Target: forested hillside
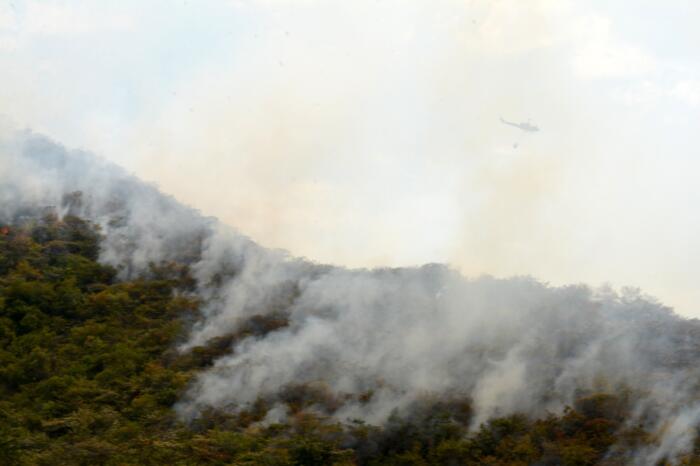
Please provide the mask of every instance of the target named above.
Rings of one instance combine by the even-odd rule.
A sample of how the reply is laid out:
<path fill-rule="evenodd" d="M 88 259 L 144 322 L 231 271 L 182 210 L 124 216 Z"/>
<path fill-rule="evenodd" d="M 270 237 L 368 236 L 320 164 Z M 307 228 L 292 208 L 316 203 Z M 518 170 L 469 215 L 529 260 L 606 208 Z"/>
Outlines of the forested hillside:
<path fill-rule="evenodd" d="M 288 386 L 274 399 L 261 398 L 246 410 L 207 410 L 189 423 L 178 419 L 173 408 L 194 376 L 243 337 L 266 334 L 286 325 L 284 315 L 253 316 L 240 330 L 183 353 L 175 349 L 189 323 L 198 317 L 198 301 L 191 292 L 195 286 L 186 266 L 174 263 L 156 264 L 136 279 L 116 281 L 117 270 L 97 263 L 100 238 L 98 230 L 89 223 L 71 215 L 61 220 L 51 214 L 0 228 L 0 464 L 15 465 L 156 465 L 160 464 L 265 465 L 387 464 L 402 465 L 426 465 L 491 464 L 495 465 L 556 464 L 572 465 L 611 464 L 634 461 L 635 455 L 659 440 L 638 425 L 627 423 L 635 395 L 632 389 L 613 393 L 586 393 L 562 414 L 533 419 L 520 415 L 491 419 L 469 433 L 473 410 L 469 398 L 425 395 L 407 410 L 394 414 L 384 426 L 371 426 L 357 419 L 339 423 L 326 415 L 342 404 L 321 382 Z M 700 464 L 700 447 L 681 460 L 686 464 Z M 280 424 L 273 413 L 282 406 L 288 414 Z"/>

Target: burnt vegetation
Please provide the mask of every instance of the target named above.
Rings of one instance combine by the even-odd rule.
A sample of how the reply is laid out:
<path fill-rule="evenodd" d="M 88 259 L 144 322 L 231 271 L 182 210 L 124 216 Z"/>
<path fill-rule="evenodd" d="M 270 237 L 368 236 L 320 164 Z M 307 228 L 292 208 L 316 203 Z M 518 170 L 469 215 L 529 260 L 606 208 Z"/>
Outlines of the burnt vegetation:
<path fill-rule="evenodd" d="M 183 354 L 175 350 L 189 323 L 196 319 L 200 303 L 192 292 L 196 286 L 185 264 L 167 263 L 154 265 L 144 276 L 118 282 L 116 269 L 97 263 L 101 236 L 94 226 L 74 216 L 59 218 L 49 215 L 41 219 L 0 226 L 0 465 L 193 465 L 197 464 L 220 465 L 566 465 L 621 464 L 629 461 L 633 453 L 659 440 L 631 420 L 633 390 L 610 393 L 582 393 L 580 399 L 561 414 L 535 419 L 520 415 L 492 419 L 480 426 L 473 426 L 472 404 L 467 397 L 437 398 L 429 395 L 391 417 L 383 427 L 350 419 L 340 422 L 331 417 L 344 402 L 343 395 L 332 393 L 322 382 L 289 386 L 273 399 L 261 399 L 241 411 L 209 410 L 187 423 L 178 418 L 173 408 L 197 373 L 215 362 L 244 338 L 257 338 L 287 327 L 288 321 L 283 312 L 255 315 L 239 326 L 237 332 L 212 340 Z M 700 447 L 679 461 L 685 464 L 700 464 Z M 271 409 L 284 406 L 284 422 L 268 417 Z"/>

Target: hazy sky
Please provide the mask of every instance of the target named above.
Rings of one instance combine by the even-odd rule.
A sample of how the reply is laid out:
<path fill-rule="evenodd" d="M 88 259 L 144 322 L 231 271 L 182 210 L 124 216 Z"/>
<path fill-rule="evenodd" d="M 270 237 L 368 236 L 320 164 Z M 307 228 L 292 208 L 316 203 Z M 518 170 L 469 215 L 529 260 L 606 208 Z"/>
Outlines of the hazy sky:
<path fill-rule="evenodd" d="M 320 261 L 359 266 L 450 262 L 469 276 L 529 274 L 555 284 L 575 282 L 637 286 L 686 315 L 700 316 L 700 293 L 695 268 L 700 262 L 700 29 L 700 1 L 688 1 L 356 0 L 38 1 L 0 0 L 0 115 L 11 127 L 29 127 L 71 147 L 85 148 L 118 163 L 206 214 L 217 216 L 266 246 L 278 247 Z M 533 135 L 499 123 L 499 116 L 519 122 L 530 119 L 542 129 Z"/>

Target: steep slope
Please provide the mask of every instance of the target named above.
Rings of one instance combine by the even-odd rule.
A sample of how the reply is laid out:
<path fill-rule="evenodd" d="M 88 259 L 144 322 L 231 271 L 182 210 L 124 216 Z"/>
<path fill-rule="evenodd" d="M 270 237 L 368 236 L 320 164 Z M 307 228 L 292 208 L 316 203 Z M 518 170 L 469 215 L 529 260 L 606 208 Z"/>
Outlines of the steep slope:
<path fill-rule="evenodd" d="M 177 340 L 174 334 L 166 345 L 177 345 L 183 358 L 193 358 L 186 374 L 195 375 L 174 406 L 181 420 L 200 422 L 217 412 L 238 418 L 250 414 L 264 426 L 312 412 L 332 422 L 366 422 L 392 430 L 407 419 L 420 419 L 419 426 L 439 422 L 420 407 L 441 405 L 450 414 L 441 420 L 457 427 L 458 434 L 445 436 L 473 462 L 481 455 L 499 457 L 498 447 L 465 447 L 465 431 L 470 429 L 496 436 L 494 446 L 514 434 L 520 443 L 534 419 L 554 413 L 562 416 L 545 422 L 544 430 L 526 459 L 551 454 L 563 459 L 563 447 L 546 447 L 562 428 L 562 438 L 593 428 L 586 422 L 599 419 L 601 444 L 587 447 L 581 465 L 610 457 L 649 464 L 664 458 L 675 458 L 692 449 L 700 412 L 697 361 L 700 344 L 700 326 L 635 291 L 592 290 L 584 286 L 554 288 L 525 277 L 502 280 L 486 277 L 468 280 L 442 264 L 402 269 L 350 270 L 292 258 L 284 252 L 266 250 L 240 234 L 184 206 L 115 167 L 86 153 L 70 152 L 44 138 L 27 132 L 6 137 L 0 146 L 0 222 L 12 229 L 29 228 L 33 236 L 38 219 L 49 217 L 42 229 L 79 217 L 98 225 L 103 238 L 88 257 L 112 268 L 122 284 L 154 278 L 164 266 L 181 270 L 177 292 L 198 304 L 198 311 L 177 314 L 187 324 Z M 429 440 L 416 433 L 419 458 L 437 454 Z M 401 447 L 394 451 L 384 443 L 384 454 L 408 454 L 413 447 L 393 438 Z M 514 416 L 505 422 L 507 434 L 494 434 L 500 427 L 487 421 L 500 416 Z M 650 436 L 643 441 L 627 441 L 636 428 Z M 455 406 L 469 406 L 459 419 Z M 614 395 L 589 398 L 600 392 Z"/>

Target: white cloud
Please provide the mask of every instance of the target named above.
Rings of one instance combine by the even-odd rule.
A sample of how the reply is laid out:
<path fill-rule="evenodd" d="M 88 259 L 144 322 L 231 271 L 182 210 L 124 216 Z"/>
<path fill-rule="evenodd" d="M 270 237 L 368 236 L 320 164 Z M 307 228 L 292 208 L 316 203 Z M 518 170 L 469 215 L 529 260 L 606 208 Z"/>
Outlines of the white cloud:
<path fill-rule="evenodd" d="M 666 82 L 662 82 L 651 80 L 644 80 L 625 87 L 620 94 L 621 99 L 626 105 L 641 107 L 650 107 L 664 103 L 679 103 L 691 107 L 696 107 L 700 106 L 700 81 L 696 80 L 685 80 Z"/>
<path fill-rule="evenodd" d="M 639 76 L 652 72 L 657 66 L 657 62 L 654 57 L 641 48 L 623 41 L 614 34 L 612 26 L 612 21 L 608 18 L 596 15 L 587 17 L 579 21 L 574 30 L 574 54 L 572 62 L 574 71 L 578 77 L 586 79 L 613 78 L 623 78 Z"/>
<path fill-rule="evenodd" d="M 130 30 L 133 26 L 133 17 L 107 7 L 95 5 L 57 2 L 53 1 L 30 1 L 23 4 L 13 5 L 0 9 L 0 31 L 22 37 L 31 37 L 51 35 L 70 36 Z"/>
<path fill-rule="evenodd" d="M 661 99 L 667 97 L 667 92 L 660 86 L 648 79 L 630 86 L 628 86 L 623 89 L 620 94 L 621 100 L 626 104 L 632 106 L 644 106 L 657 103 Z"/>
<path fill-rule="evenodd" d="M 10 31 L 15 25 L 17 20 L 16 15 L 17 17 L 16 9 L 14 8 L 9 3 L 4 5 L 0 4 L 0 33 L 6 33 Z"/>
<path fill-rule="evenodd" d="M 671 95 L 692 106 L 700 106 L 700 80 L 684 80 L 677 83 L 670 92 Z"/>
<path fill-rule="evenodd" d="M 527 2 L 523 2 L 515 0 L 503 0 L 496 2 L 480 2 L 480 9 L 486 12 L 485 18 L 481 21 L 477 20 L 479 36 L 479 47 L 487 52 L 515 53 L 552 46 L 563 39 L 561 25 L 566 16 L 570 14 L 569 1 L 560 1 L 542 0 Z"/>

